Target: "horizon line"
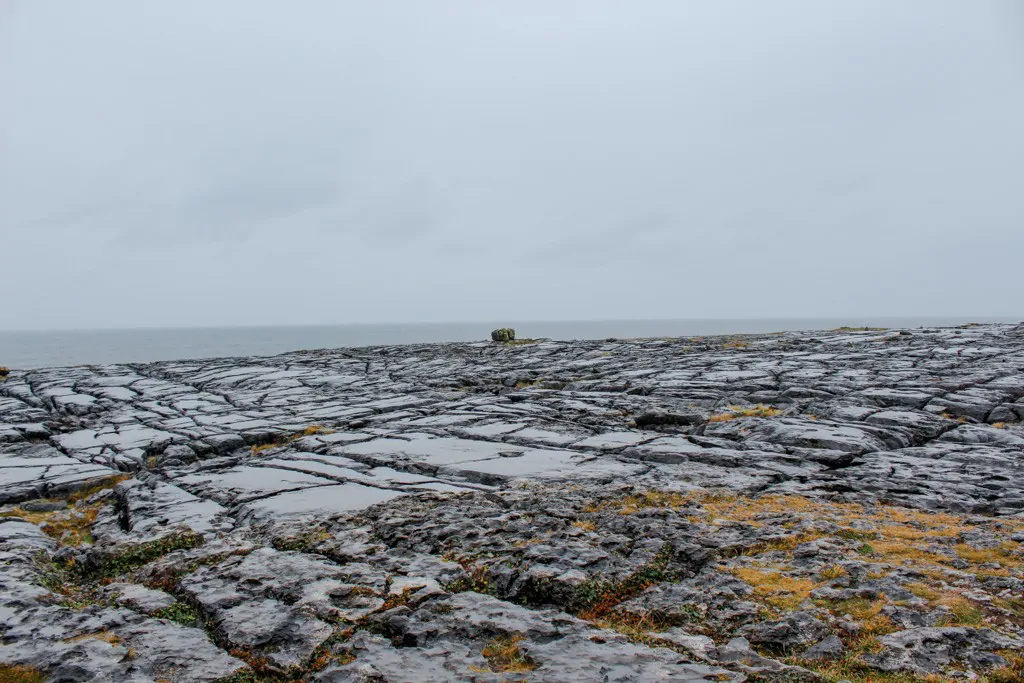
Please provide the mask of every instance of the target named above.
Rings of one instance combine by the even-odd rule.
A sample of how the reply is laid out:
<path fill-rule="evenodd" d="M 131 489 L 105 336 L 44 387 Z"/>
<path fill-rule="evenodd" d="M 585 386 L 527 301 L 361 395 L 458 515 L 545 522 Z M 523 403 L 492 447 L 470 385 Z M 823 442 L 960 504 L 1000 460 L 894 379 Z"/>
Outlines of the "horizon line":
<path fill-rule="evenodd" d="M 210 325 L 145 325 L 130 327 L 57 327 L 8 329 L 0 328 L 0 334 L 94 332 L 161 331 L 244 329 L 355 327 L 380 327 L 477 325 L 542 324 L 640 323 L 695 322 L 797 321 L 833 321 L 854 322 L 859 319 L 919 321 L 928 320 L 967 320 L 971 322 L 1024 322 L 1024 316 L 1002 315 L 876 315 L 821 316 L 765 316 L 743 317 L 643 318 L 513 319 L 504 321 L 494 320 L 416 321 L 317 323 L 246 324 Z"/>

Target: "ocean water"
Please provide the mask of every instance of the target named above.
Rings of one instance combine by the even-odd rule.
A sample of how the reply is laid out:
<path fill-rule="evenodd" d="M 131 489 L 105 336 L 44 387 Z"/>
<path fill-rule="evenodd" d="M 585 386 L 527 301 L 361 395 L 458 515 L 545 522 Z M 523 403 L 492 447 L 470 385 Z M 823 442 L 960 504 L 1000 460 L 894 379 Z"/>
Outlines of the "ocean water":
<path fill-rule="evenodd" d="M 1020 322 L 1012 318 L 922 318 L 848 317 L 850 318 L 627 320 L 588 321 L 550 321 L 487 323 L 354 324 L 350 325 L 201 328 L 153 328 L 110 330 L 0 331 L 0 364 L 16 370 L 42 367 L 201 358 L 272 355 L 296 350 L 380 345 L 487 340 L 493 327 L 514 326 L 519 337 L 542 337 L 562 340 L 711 335 L 830 329 L 841 326 L 906 327 L 946 326 L 974 322 Z"/>

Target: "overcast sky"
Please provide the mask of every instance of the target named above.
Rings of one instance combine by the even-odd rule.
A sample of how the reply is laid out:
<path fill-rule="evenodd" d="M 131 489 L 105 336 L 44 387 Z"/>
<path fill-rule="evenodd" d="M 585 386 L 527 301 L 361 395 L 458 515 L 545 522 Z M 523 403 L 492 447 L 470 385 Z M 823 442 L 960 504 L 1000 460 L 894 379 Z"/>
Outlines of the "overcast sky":
<path fill-rule="evenodd" d="M 901 315 L 1023 315 L 1024 311 L 1024 6 L 1020 0 L 660 1 L 373 2 L 224 0 L 187 2 L 2 0 L 0 21 L 0 329 L 474 320 Z"/>

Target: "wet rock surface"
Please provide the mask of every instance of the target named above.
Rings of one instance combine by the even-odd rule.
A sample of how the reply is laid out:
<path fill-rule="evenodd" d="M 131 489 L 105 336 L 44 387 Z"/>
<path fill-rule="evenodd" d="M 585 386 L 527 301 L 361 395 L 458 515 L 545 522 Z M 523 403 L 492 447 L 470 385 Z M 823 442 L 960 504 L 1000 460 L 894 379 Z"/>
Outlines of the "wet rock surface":
<path fill-rule="evenodd" d="M 278 356 L 12 371 L 0 385 L 0 673 L 29 672 L 38 680 L 215 681 L 466 681 L 1021 680 L 1024 660 L 1024 327 L 977 325 L 951 329 L 863 330 L 658 340 L 452 344 L 295 352 Z"/>

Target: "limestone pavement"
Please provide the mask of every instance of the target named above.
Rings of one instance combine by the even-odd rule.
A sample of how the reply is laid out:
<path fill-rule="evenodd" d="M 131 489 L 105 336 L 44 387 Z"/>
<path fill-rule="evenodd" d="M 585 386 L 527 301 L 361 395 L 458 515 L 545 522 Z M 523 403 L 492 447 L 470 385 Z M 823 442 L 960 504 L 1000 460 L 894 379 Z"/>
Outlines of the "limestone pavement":
<path fill-rule="evenodd" d="M 1024 666 L 1024 326 L 973 325 L 909 330 L 843 330 L 735 337 L 557 342 L 541 340 L 304 351 L 276 356 L 10 371 L 0 390 L 0 670 L 52 681 L 465 681 L 1022 680 Z"/>

